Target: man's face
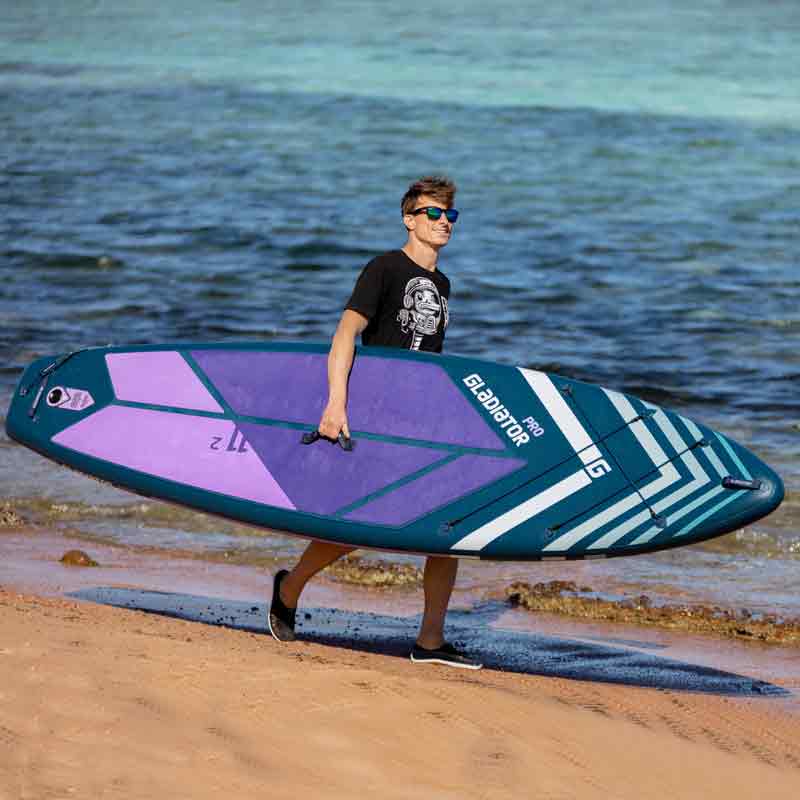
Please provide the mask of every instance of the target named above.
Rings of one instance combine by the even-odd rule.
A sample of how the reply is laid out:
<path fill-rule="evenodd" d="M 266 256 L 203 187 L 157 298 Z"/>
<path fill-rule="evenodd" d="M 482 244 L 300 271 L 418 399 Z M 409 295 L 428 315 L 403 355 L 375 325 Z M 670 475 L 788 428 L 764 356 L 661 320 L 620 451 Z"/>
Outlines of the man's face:
<path fill-rule="evenodd" d="M 435 249 L 439 249 L 448 243 L 452 232 L 453 224 L 449 222 L 443 213 L 438 220 L 430 220 L 425 213 L 405 216 L 405 224 L 413 236 L 421 242 Z M 415 209 L 427 207 L 435 207 L 446 210 L 447 205 L 426 195 L 421 195 L 416 202 Z"/>

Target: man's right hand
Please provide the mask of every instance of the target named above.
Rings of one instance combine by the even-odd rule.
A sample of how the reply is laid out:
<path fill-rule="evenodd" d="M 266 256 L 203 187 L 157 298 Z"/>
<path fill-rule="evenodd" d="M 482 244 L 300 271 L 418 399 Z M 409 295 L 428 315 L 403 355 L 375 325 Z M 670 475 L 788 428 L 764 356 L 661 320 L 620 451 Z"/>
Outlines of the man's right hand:
<path fill-rule="evenodd" d="M 348 423 L 345 407 L 339 404 L 329 402 L 323 412 L 318 428 L 319 433 L 324 437 L 334 440 L 338 438 L 340 432 L 344 433 L 346 438 L 350 438 Z"/>

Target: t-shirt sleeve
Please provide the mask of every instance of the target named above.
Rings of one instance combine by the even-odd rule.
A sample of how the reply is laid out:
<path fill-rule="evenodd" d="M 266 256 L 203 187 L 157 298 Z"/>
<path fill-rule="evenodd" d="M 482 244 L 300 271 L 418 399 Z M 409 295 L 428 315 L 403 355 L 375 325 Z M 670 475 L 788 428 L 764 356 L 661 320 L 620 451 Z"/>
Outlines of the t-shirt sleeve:
<path fill-rule="evenodd" d="M 373 260 L 365 266 L 358 278 L 350 298 L 344 308 L 352 310 L 361 314 L 369 320 L 373 319 L 379 307 L 383 290 L 383 276 L 384 272 L 382 264 L 377 260 Z"/>

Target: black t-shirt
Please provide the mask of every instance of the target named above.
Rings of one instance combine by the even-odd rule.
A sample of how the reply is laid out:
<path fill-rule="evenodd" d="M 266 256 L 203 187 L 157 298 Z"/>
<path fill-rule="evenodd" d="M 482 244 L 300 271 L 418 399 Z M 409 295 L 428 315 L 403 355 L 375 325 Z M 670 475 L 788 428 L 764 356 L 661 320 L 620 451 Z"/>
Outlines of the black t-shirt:
<path fill-rule="evenodd" d="M 362 344 L 396 347 L 414 350 L 441 352 L 448 320 L 448 303 L 450 282 L 440 270 L 429 271 L 418 265 L 401 250 L 395 250 L 377 257 L 368 263 L 361 273 L 346 307 L 363 315 L 370 321 L 362 334 Z"/>

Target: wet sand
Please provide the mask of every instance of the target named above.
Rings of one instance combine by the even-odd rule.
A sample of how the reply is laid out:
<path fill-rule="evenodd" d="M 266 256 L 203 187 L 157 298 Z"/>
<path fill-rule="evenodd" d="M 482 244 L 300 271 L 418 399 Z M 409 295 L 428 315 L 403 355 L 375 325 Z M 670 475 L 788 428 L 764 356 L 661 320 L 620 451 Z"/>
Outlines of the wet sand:
<path fill-rule="evenodd" d="M 272 796 L 488 798 L 794 798 L 800 794 L 800 652 L 796 647 L 733 641 L 699 635 L 533 613 L 496 600 L 476 604 L 457 592 L 448 622 L 451 635 L 484 657 L 486 668 L 478 673 L 412 665 L 405 657 L 418 621 L 418 592 L 350 587 L 322 579 L 309 587 L 301 617 L 301 641 L 281 646 L 264 634 L 269 576 L 250 568 L 163 557 L 111 547 L 87 548 L 100 567 L 68 567 L 58 561 L 73 545 L 62 536 L 15 527 L 0 534 L 0 798 L 81 797 L 254 797 L 258 791 Z"/>

